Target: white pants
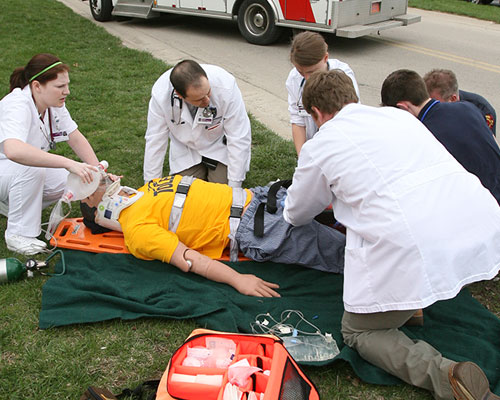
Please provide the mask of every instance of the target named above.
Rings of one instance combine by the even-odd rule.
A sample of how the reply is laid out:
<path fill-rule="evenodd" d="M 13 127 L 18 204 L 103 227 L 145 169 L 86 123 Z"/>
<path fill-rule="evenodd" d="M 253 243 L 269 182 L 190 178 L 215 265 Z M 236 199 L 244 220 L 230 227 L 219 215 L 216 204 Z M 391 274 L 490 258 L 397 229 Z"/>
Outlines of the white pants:
<path fill-rule="evenodd" d="M 41 231 L 41 213 L 42 209 L 55 202 L 63 195 L 68 175 L 68 171 L 61 168 L 46 168 L 25 166 L 8 160 L 0 160 L 0 201 L 7 202 L 9 207 L 6 236 L 15 235 L 19 235 L 29 237 L 36 237 L 40 235 Z"/>

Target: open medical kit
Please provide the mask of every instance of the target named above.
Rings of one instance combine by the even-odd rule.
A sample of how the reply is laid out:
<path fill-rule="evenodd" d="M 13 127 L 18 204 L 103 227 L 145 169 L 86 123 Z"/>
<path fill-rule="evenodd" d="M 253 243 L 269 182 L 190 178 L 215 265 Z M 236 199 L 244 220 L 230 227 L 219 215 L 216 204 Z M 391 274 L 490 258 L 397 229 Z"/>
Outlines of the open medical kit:
<path fill-rule="evenodd" d="M 204 329 L 196 329 L 174 353 L 161 379 L 156 396 L 156 400 L 285 400 L 289 399 L 300 400 L 315 400 L 320 398 L 314 385 L 300 368 L 285 348 L 281 339 L 273 335 L 242 334 L 221 332 Z"/>

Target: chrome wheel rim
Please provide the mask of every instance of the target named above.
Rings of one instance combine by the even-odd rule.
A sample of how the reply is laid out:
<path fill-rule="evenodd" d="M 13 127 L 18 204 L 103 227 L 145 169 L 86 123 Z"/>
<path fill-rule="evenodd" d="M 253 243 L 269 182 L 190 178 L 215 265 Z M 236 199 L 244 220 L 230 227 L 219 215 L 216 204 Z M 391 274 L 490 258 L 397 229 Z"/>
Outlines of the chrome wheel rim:
<path fill-rule="evenodd" d="M 256 36 L 260 36 L 266 33 L 269 26 L 269 15 L 265 7 L 259 4 L 252 4 L 245 12 L 244 18 L 245 26 L 250 33 Z"/>

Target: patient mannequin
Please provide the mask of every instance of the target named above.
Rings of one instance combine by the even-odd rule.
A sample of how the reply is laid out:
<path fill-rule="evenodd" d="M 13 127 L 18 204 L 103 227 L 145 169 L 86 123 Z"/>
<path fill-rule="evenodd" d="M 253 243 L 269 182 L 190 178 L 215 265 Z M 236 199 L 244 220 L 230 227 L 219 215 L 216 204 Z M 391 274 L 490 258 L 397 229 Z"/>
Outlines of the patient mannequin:
<path fill-rule="evenodd" d="M 96 191 L 80 203 L 85 224 L 94 234 L 108 230 L 99 224 L 103 219 L 96 218 L 97 208 L 103 209 L 102 204 L 128 204 L 116 214 L 113 229 L 122 231 L 128 249 L 134 256 L 144 259 L 156 259 L 173 265 L 185 272 L 193 272 L 213 281 L 228 284 L 242 294 L 261 297 L 279 297 L 278 284 L 266 281 L 252 274 L 241 274 L 229 266 L 217 260 L 229 243 L 229 216 L 232 204 L 233 189 L 227 185 L 210 183 L 197 179 L 191 185 L 185 201 L 180 222 L 175 233 L 169 230 L 169 217 L 176 190 L 182 177 L 175 175 L 151 181 L 137 191 L 126 187 L 120 187 L 110 194 L 111 189 L 102 181 Z M 299 265 L 328 272 L 342 273 L 345 242 L 345 236 L 336 230 L 314 221 L 310 224 L 296 229 L 282 219 L 282 208 L 275 214 L 264 214 L 264 238 L 256 237 L 253 232 L 254 213 L 259 203 L 266 200 L 268 188 L 244 189 L 245 200 L 239 225 L 235 236 L 239 248 L 247 258 L 257 261 L 271 261 Z"/>

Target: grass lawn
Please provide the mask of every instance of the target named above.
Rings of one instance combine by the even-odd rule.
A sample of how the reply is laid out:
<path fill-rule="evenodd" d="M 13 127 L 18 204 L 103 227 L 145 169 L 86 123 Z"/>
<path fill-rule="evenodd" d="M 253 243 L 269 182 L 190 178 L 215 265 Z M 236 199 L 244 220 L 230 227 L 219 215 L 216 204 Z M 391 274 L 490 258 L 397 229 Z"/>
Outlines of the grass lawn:
<path fill-rule="evenodd" d="M 500 23 L 500 7 L 493 5 L 487 5 L 475 4 L 462 0 L 409 0 L 409 6 L 428 10 L 437 11 L 461 15 Z"/>
<path fill-rule="evenodd" d="M 7 94 L 9 76 L 15 67 L 24 65 L 37 52 L 52 52 L 70 65 L 71 91 L 67 106 L 80 129 L 88 138 L 100 158 L 108 160 L 111 172 L 125 175 L 124 184 L 134 187 L 142 185 L 142 168 L 147 109 L 150 89 L 154 82 L 169 66 L 147 54 L 123 47 L 119 40 L 54 0 L 3 1 L 0 19 L 0 98 Z M 0 286 L 0 399 L 78 399 L 88 385 L 104 386 L 118 393 L 123 387 L 132 387 L 145 380 L 160 377 L 172 353 L 195 326 L 194 322 L 144 319 L 130 322 L 115 321 L 40 331 L 37 327 L 41 301 L 41 288 L 47 278 L 38 276 L 15 283 Z M 339 362 L 330 367 L 304 368 L 318 387 L 323 399 L 431 399 L 429 394 L 406 385 L 385 387 L 365 384 L 359 381 L 346 363 Z M 252 118 L 253 140 L 252 166 L 245 185 L 249 187 L 266 183 L 271 179 L 291 177 L 296 161 L 293 145 L 268 130 Z M 473 285 L 475 294 L 498 315 L 499 307 L 497 283 L 489 282 Z M 6 249 L 3 239 L 7 219 L 0 216 L 0 257 L 15 256 Z M 59 145 L 57 151 L 72 157 L 66 145 Z M 43 220 L 47 221 L 50 210 L 45 210 Z M 76 209 L 71 216 L 80 215 Z"/>

